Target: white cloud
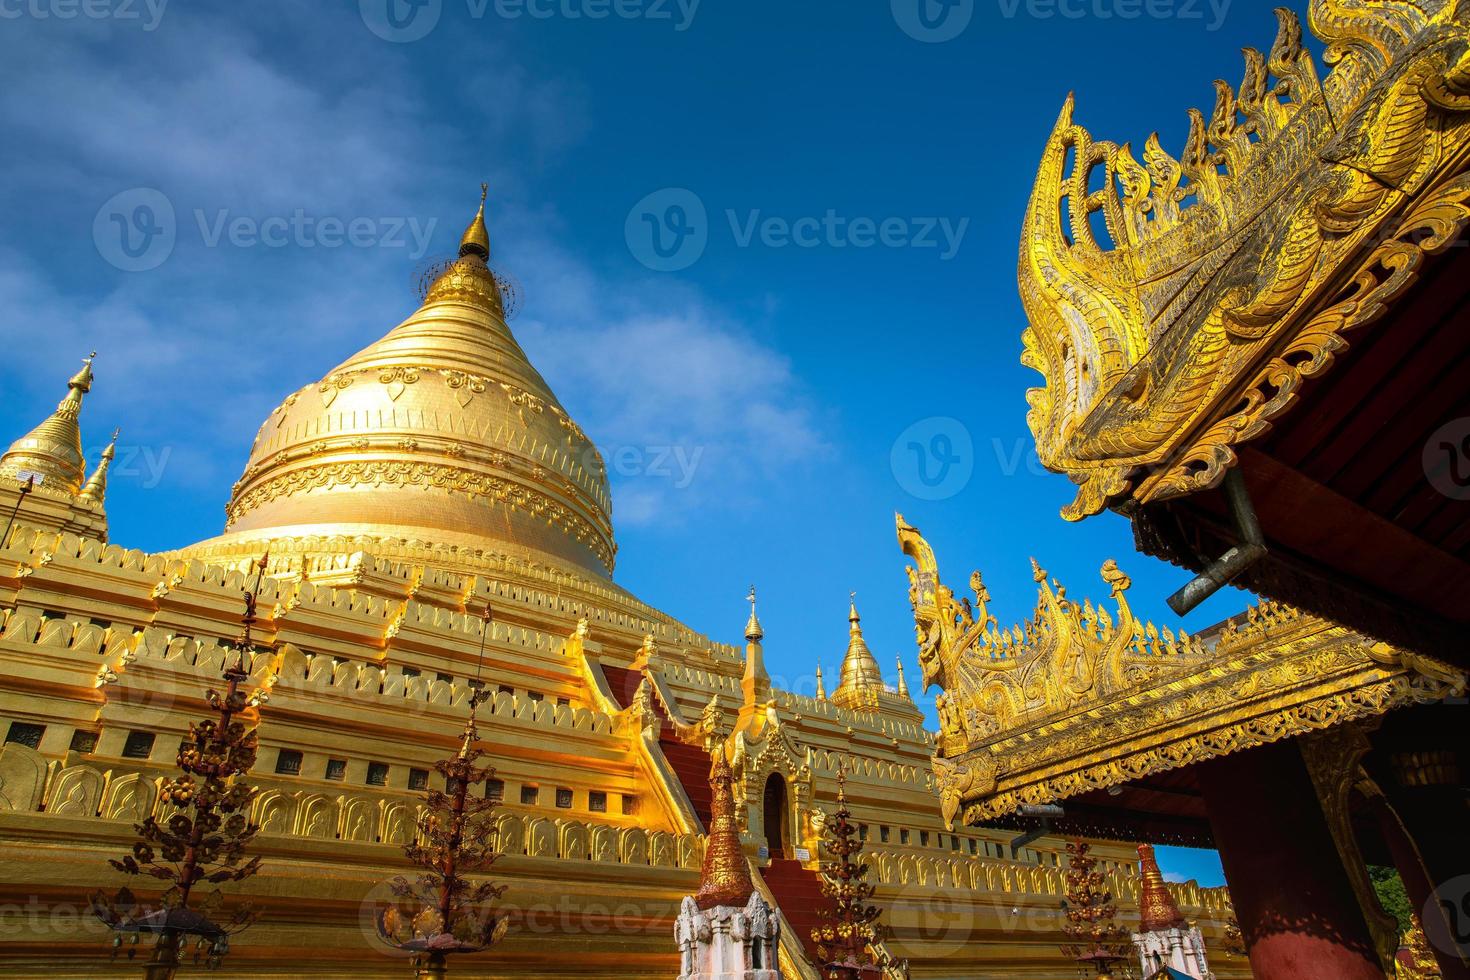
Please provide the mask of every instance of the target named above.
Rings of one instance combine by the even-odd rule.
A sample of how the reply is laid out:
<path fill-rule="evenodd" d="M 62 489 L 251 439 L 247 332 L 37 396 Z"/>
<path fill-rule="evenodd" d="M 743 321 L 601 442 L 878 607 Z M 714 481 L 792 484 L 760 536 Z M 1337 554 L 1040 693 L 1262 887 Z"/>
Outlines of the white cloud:
<path fill-rule="evenodd" d="M 452 247 L 482 175 L 491 180 L 497 253 L 527 283 L 527 314 L 513 326 L 565 404 L 601 446 L 645 454 L 612 472 L 618 524 L 643 524 L 748 500 L 761 483 L 830 452 L 788 360 L 695 292 L 667 280 L 611 281 L 561 242 L 566 233 L 551 204 L 522 205 L 519 175 L 583 137 L 590 119 L 578 82 L 532 77 L 505 48 L 481 42 L 456 92 L 426 91 L 405 56 L 373 39 L 349 10 L 283 3 L 271 12 L 170 7 L 167 28 L 143 37 L 93 24 L 16 21 L 0 37 L 0 55 L 11 67 L 0 93 L 0 124 L 26 152 L 0 162 L 0 198 L 13 219 L 0 230 L 0 333 L 28 390 L 15 393 L 11 430 L 33 425 L 31 405 L 53 401 L 81 355 L 98 347 L 98 386 L 88 404 L 87 441 L 120 423 L 135 442 L 171 449 L 168 485 L 218 498 L 238 473 L 257 423 L 280 397 L 322 374 L 412 311 L 412 260 L 401 250 L 205 247 L 193 211 L 260 217 L 302 209 L 314 216 L 414 217 L 439 221 L 436 251 Z M 118 191 L 139 186 L 162 189 L 179 215 L 178 243 L 171 257 L 151 273 L 121 274 L 104 263 L 91 244 L 95 208 Z"/>

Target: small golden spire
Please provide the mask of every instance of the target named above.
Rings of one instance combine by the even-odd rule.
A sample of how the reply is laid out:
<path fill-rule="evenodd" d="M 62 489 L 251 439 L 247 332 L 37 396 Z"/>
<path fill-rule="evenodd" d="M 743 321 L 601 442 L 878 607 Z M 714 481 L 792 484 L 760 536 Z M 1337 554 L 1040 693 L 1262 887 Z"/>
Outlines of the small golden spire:
<path fill-rule="evenodd" d="M 81 499 L 94 501 L 100 504 L 104 502 L 108 469 L 115 456 L 115 448 L 120 432 L 120 428 L 115 428 L 108 446 L 102 452 L 99 465 L 87 482 L 80 495 Z"/>
<path fill-rule="evenodd" d="M 51 415 L 24 436 L 14 442 L 0 460 L 0 473 L 15 474 L 23 472 L 35 474 L 42 485 L 76 495 L 82 490 L 85 473 L 85 463 L 82 454 L 79 420 L 84 395 L 89 392 L 93 381 L 92 362 L 96 355 L 94 350 L 80 370 L 68 380 L 68 392 Z"/>
<path fill-rule="evenodd" d="M 490 258 L 490 244 L 487 227 L 484 219 L 485 203 L 488 192 L 488 183 L 481 182 L 482 194 L 478 211 L 465 230 L 460 243 L 459 254 L 461 258 L 474 255 L 485 261 Z"/>
<path fill-rule="evenodd" d="M 910 696 L 905 677 L 902 656 L 901 654 L 896 656 L 897 666 L 897 693 L 901 696 L 906 697 Z"/>
<path fill-rule="evenodd" d="M 842 664 L 838 686 L 831 699 L 841 707 L 853 708 L 872 704 L 883 689 L 883 682 L 880 668 L 863 637 L 859 615 L 855 603 L 855 591 L 850 596 L 849 622 L 850 626 L 850 639 Z"/>
<path fill-rule="evenodd" d="M 820 660 L 818 660 L 816 671 L 816 693 L 815 695 L 818 700 L 827 700 L 827 693 L 825 689 L 822 669 Z"/>
<path fill-rule="evenodd" d="M 698 907 L 705 910 L 717 907 L 743 908 L 755 890 L 740 841 L 733 790 L 733 772 L 726 758 L 723 746 L 716 746 L 709 780 L 712 792 L 711 818 L 706 851 L 702 867 L 700 887 L 694 898 Z"/>
<path fill-rule="evenodd" d="M 752 643 L 759 643 L 763 638 L 763 630 L 757 616 L 756 609 L 756 587 L 752 585 L 747 596 L 751 609 L 750 615 L 745 630 L 745 638 Z"/>

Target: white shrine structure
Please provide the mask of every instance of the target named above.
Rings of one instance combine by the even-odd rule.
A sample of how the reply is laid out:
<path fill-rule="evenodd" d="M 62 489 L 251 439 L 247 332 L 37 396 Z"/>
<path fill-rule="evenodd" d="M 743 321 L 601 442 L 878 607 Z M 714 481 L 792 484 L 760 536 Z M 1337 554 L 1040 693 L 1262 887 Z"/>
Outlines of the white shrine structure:
<path fill-rule="evenodd" d="M 698 894 L 684 898 L 675 926 L 675 938 L 682 958 L 678 980 L 782 980 L 777 953 L 782 917 L 755 890 L 740 842 L 734 807 L 731 770 L 722 747 L 716 751 L 710 778 L 713 793 L 710 830 Z"/>
<path fill-rule="evenodd" d="M 1208 968 L 1204 942 L 1200 930 L 1186 921 L 1163 880 L 1151 844 L 1139 845 L 1142 884 L 1140 899 L 1140 927 L 1132 938 L 1140 956 L 1143 979 L 1151 980 L 1215 980 Z"/>

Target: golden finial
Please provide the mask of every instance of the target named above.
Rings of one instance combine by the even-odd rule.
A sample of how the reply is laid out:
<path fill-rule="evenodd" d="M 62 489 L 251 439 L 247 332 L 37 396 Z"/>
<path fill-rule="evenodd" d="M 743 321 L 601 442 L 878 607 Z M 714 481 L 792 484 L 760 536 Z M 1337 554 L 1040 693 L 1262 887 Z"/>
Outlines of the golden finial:
<path fill-rule="evenodd" d="M 896 655 L 897 667 L 897 692 L 900 696 L 909 697 L 909 691 L 906 682 L 902 657 L 901 655 Z"/>
<path fill-rule="evenodd" d="M 745 638 L 750 642 L 755 643 L 763 639 L 763 630 L 757 616 L 756 609 L 756 603 L 757 597 L 756 588 L 752 583 L 747 598 L 751 608 L 750 616 L 746 625 Z"/>
<path fill-rule="evenodd" d="M 827 700 L 827 693 L 825 689 L 822 667 L 819 658 L 816 668 L 816 690 L 815 695 L 818 700 Z"/>
<path fill-rule="evenodd" d="M 855 603 L 856 591 L 850 591 L 850 604 L 849 621 L 853 631 L 858 630 L 858 626 L 860 619 Z"/>
<path fill-rule="evenodd" d="M 484 216 L 486 198 L 488 194 L 488 183 L 481 182 L 482 195 L 478 211 L 467 227 L 462 237 L 459 249 L 459 256 L 463 258 L 473 254 L 483 260 L 488 261 L 490 254 L 490 242 Z"/>
<path fill-rule="evenodd" d="M 83 393 L 89 392 L 94 378 L 92 368 L 93 361 L 97 355 L 97 351 L 93 350 L 88 357 L 84 359 L 83 367 L 68 381 L 68 387 L 78 389 Z"/>

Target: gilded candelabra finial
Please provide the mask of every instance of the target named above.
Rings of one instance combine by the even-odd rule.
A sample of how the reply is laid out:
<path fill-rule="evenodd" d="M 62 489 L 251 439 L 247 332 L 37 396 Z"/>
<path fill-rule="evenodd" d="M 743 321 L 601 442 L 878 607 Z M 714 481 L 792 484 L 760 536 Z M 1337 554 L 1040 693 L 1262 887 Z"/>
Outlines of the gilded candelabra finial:
<path fill-rule="evenodd" d="M 1066 920 L 1062 928 L 1069 941 L 1060 947 L 1062 954 L 1076 961 L 1081 970 L 1091 969 L 1097 978 L 1110 978 L 1117 966 L 1128 962 L 1133 950 L 1128 931 L 1116 922 L 1117 909 L 1114 897 L 1104 886 L 1104 875 L 1096 869 L 1097 860 L 1090 855 L 1090 844 L 1081 840 L 1068 841 L 1067 896 L 1061 905 Z"/>
<path fill-rule="evenodd" d="M 478 747 L 477 706 L 491 696 L 483 686 L 477 684 L 469 699 L 467 719 L 456 755 L 435 762 L 435 769 L 445 780 L 445 791 L 428 790 L 415 841 L 403 848 L 409 860 L 424 870 L 414 878 L 396 877 L 390 887 L 398 900 L 379 913 L 376 924 L 379 937 L 390 946 L 415 954 L 416 975 L 423 980 L 437 980 L 447 975 L 449 955 L 481 952 L 501 940 L 508 927 L 508 919 L 488 905 L 504 893 L 505 886 L 470 880 L 469 874 L 486 872 L 500 858 L 493 815 L 497 800 L 469 790 L 493 777 L 495 768 L 477 765 L 486 752 Z M 488 602 L 481 617 L 480 662 L 493 618 Z"/>
<path fill-rule="evenodd" d="M 822 862 L 820 873 L 822 894 L 831 901 L 831 907 L 821 910 L 823 924 L 813 929 L 811 934 L 822 960 L 822 976 L 828 980 L 857 980 L 880 977 L 884 971 L 876 950 L 888 932 L 878 921 L 882 911 L 869 903 L 876 887 L 867 880 L 868 866 L 858 859 L 864 845 L 856 825 L 852 822 L 845 789 L 848 760 L 839 762 L 837 774 L 837 810 L 825 821 L 821 849 L 830 859 Z"/>
<path fill-rule="evenodd" d="M 214 968 L 229 951 L 229 936 L 249 926 L 257 915 L 249 903 L 240 905 L 226 923 L 219 921 L 224 898 L 218 889 L 191 905 L 196 884 L 241 881 L 257 873 L 260 857 L 245 858 L 245 851 L 260 829 L 247 816 L 258 789 L 239 778 L 253 766 L 257 751 L 257 733 L 243 721 L 259 697 L 248 698 L 241 684 L 249 678 L 249 656 L 255 651 L 251 631 L 268 558 L 258 560 L 252 589 L 243 592 L 242 630 L 235 644 L 240 658 L 224 670 L 225 694 L 209 691 L 205 697 L 217 718 L 192 724 L 176 758 L 181 774 L 163 783 L 160 802 L 174 811 L 163 824 L 153 815 L 134 826 L 140 837 L 129 856 L 108 862 L 120 872 L 172 881 L 155 909 L 140 904 L 128 887 L 110 897 L 100 890 L 91 896 L 91 909 L 117 934 L 113 941 L 114 953 L 124 946 L 124 933 L 133 936 L 126 955 L 132 959 L 142 933 L 157 936 L 145 973 L 148 980 L 170 980 L 178 970 L 188 942 L 196 940 L 194 959 Z"/>

